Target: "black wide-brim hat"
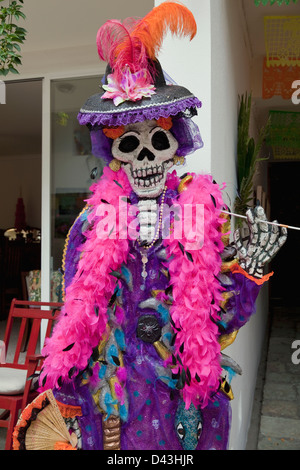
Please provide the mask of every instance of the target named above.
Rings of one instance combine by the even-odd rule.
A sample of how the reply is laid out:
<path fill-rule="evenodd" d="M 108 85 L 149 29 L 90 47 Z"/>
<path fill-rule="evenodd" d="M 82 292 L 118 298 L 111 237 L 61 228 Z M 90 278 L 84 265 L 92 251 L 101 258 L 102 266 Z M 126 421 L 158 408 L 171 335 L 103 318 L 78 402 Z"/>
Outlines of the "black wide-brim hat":
<path fill-rule="evenodd" d="M 154 79 L 155 93 L 149 97 L 144 97 L 137 101 L 126 101 L 116 106 L 112 99 L 103 99 L 104 90 L 99 93 L 92 95 L 81 108 L 78 117 L 79 123 L 83 125 L 88 125 L 89 128 L 98 127 L 107 127 L 125 125 L 146 120 L 158 119 L 162 117 L 166 118 L 170 116 L 186 115 L 187 118 L 197 114 L 197 108 L 201 108 L 201 102 L 187 89 L 181 86 L 173 84 L 167 84 L 159 61 L 154 61 Z M 104 82 L 107 83 L 107 77 L 111 72 L 110 66 L 107 66 Z"/>

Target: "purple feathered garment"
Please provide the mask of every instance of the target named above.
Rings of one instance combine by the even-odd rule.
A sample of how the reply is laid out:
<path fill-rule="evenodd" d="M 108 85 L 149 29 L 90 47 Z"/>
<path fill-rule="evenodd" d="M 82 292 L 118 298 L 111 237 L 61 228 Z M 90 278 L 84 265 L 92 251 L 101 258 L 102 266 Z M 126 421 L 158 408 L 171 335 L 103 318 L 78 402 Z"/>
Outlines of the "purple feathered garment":
<path fill-rule="evenodd" d="M 148 298 L 152 289 L 166 289 L 169 280 L 163 274 L 157 275 L 160 271 L 161 265 L 155 253 L 162 247 L 152 249 L 149 258 L 148 278 L 144 287 L 140 282 L 140 274 L 142 267 L 139 251 L 132 247 L 131 253 L 134 257 L 129 257 L 127 266 L 133 276 L 133 282 L 134 288 L 132 292 L 126 287 L 122 288 L 125 307 L 125 320 L 122 325 L 126 341 L 126 352 L 123 356 L 127 375 L 126 385 L 128 397 L 128 420 L 121 425 L 121 450 L 183 450 L 182 445 L 176 431 L 174 419 L 181 399 L 179 390 L 174 389 L 175 384 L 171 387 L 166 384 L 156 371 L 157 367 L 163 368 L 164 362 L 158 355 L 153 345 L 145 343 L 137 337 L 136 330 L 139 317 L 148 313 L 157 316 L 159 322 L 163 325 L 162 315 L 147 309 L 142 310 L 137 307 L 140 302 Z M 78 405 L 82 406 L 83 416 L 79 418 L 82 435 L 83 450 L 103 450 L 102 435 L 102 417 L 92 400 L 88 385 L 82 385 L 79 379 L 72 384 L 63 385 L 61 389 L 54 391 L 57 400 L 67 404 Z M 214 449 L 222 450 L 227 449 L 231 417 L 230 401 L 219 391 L 202 412 L 203 418 L 203 429 L 196 450 Z"/>
<path fill-rule="evenodd" d="M 176 387 L 177 380 L 167 374 L 163 359 L 159 356 L 153 344 L 145 342 L 136 335 L 139 317 L 149 314 L 156 317 L 161 329 L 168 324 L 169 318 L 165 310 L 156 311 L 138 308 L 140 302 L 151 297 L 152 290 L 165 291 L 169 284 L 169 279 L 165 269 L 165 263 L 157 255 L 164 246 L 158 243 L 148 252 L 147 275 L 145 283 L 141 283 L 141 274 L 142 268 L 141 253 L 135 242 L 131 242 L 126 267 L 132 275 L 132 289 L 125 283 L 122 287 L 124 318 L 122 326 L 126 344 L 123 358 L 127 376 L 126 381 L 126 389 L 128 400 L 128 414 L 121 424 L 121 450 L 183 450 L 183 444 L 176 431 L 177 412 L 181 402 L 181 392 Z M 65 404 L 81 406 L 83 415 L 78 418 L 82 436 L 82 448 L 88 450 L 103 450 L 102 431 L 102 416 L 93 400 L 89 382 L 84 383 L 80 374 L 72 383 L 64 383 L 61 388 L 53 390 L 57 400 Z M 201 411 L 202 419 L 202 431 L 196 449 L 201 450 L 211 449 L 226 450 L 228 445 L 231 416 L 230 402 L 222 392 L 217 392 Z M 219 325 L 221 333 L 226 334 L 240 328 L 249 318 L 254 311 L 256 298 L 260 287 L 242 275 L 229 273 L 231 284 L 228 288 L 238 294 L 228 302 L 229 321 L 225 315 L 220 320 Z M 83 241 L 82 226 L 87 221 L 87 214 L 82 214 L 73 227 L 69 241 L 66 259 L 66 287 L 70 282 L 75 272 L 78 258 L 74 258 L 77 248 Z M 194 424 L 191 420 L 187 425 L 187 433 L 195 433 Z M 168 204 L 177 195 L 170 189 L 167 194 Z"/>

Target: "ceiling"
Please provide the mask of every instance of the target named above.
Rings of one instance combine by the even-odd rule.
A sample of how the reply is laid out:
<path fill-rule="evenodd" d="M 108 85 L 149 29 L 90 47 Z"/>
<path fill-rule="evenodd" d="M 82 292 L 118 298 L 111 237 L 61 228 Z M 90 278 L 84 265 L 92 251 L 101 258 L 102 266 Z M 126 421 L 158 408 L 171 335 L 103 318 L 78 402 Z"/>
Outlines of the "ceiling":
<path fill-rule="evenodd" d="M 95 39 L 99 26 L 110 19 L 115 18 L 122 20 L 130 16 L 143 17 L 153 8 L 154 0 L 111 0 L 107 1 L 101 0 L 87 0 L 87 2 L 80 0 L 53 0 L 49 1 L 31 0 L 24 1 L 24 12 L 26 15 L 26 28 L 28 32 L 24 49 L 29 52 L 32 51 L 79 47 L 96 43 Z"/>
<path fill-rule="evenodd" d="M 6 90 L 7 102 L 5 106 L 0 105 L 0 156 L 15 153 L 25 153 L 40 152 L 41 146 L 41 119 L 42 115 L 41 92 L 41 81 L 9 83 Z M 84 25 L 71 21 L 66 21 L 70 12 L 68 8 L 69 2 L 61 2 L 61 0 L 53 0 L 49 2 L 36 2 L 36 0 L 26 0 L 25 5 L 29 8 L 32 3 L 34 15 L 30 15 L 26 26 L 30 33 L 24 47 L 26 53 L 33 53 L 37 47 L 43 47 L 47 52 L 50 42 L 54 48 L 56 43 L 58 48 L 63 36 L 65 47 L 75 46 L 83 43 L 87 45 L 94 42 L 95 32 L 99 25 L 99 18 L 93 8 L 89 11 L 90 25 Z M 300 15 L 300 1 L 296 4 L 284 5 L 261 6 L 256 7 L 253 0 L 241 0 L 243 8 L 247 33 L 247 40 L 252 60 L 254 75 L 261 74 L 262 60 L 265 55 L 264 26 L 263 16 L 271 16 Z M 153 2 L 152 0 L 127 0 L 123 2 L 113 0 L 106 2 L 105 19 L 114 17 L 123 18 L 130 16 L 132 10 L 139 16 L 144 16 Z M 290 100 L 284 100 L 280 97 L 274 97 L 268 100 L 262 100 L 259 86 L 254 95 L 256 117 L 258 125 L 262 125 L 266 120 L 269 109 L 297 110 Z M 43 17 L 47 16 L 47 24 L 55 24 L 55 34 L 50 38 L 44 23 L 40 16 L 43 12 Z M 73 11 L 84 11 L 86 5 L 80 0 L 72 0 Z M 37 8 L 48 8 L 48 12 Z M 74 28 L 78 32 L 74 39 Z M 73 16 L 78 19 L 78 14 Z M 75 43 L 70 42 L 70 37 Z M 95 2 L 91 2 L 95 7 Z"/>

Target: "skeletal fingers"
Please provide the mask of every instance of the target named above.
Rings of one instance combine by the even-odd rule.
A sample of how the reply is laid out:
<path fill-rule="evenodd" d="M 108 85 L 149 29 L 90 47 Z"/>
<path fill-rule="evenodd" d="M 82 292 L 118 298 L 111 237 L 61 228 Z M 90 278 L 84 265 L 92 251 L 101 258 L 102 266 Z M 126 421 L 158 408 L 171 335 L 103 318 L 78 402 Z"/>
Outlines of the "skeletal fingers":
<path fill-rule="evenodd" d="M 270 262 L 285 242 L 287 238 L 287 228 L 269 224 L 264 209 L 260 206 L 258 206 L 253 209 L 249 209 L 246 214 L 249 230 L 249 239 L 245 246 L 242 241 L 240 231 L 236 230 L 234 233 L 234 242 L 237 249 L 241 267 L 251 275 L 260 278 L 263 276 L 263 269 L 264 265 Z"/>

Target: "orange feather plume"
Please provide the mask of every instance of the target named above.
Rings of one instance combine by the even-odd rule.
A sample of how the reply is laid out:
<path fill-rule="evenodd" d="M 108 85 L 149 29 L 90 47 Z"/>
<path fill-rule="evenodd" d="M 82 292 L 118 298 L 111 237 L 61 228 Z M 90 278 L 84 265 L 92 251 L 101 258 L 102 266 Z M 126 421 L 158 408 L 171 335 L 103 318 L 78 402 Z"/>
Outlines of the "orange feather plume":
<path fill-rule="evenodd" d="M 174 35 L 181 36 L 187 36 L 192 40 L 197 31 L 197 26 L 193 15 L 188 8 L 181 4 L 176 2 L 169 2 L 167 1 L 154 8 L 143 18 L 136 22 L 132 22 L 128 35 L 123 35 L 122 39 L 115 47 L 114 51 L 116 60 L 113 68 L 117 77 L 121 77 L 124 67 L 128 65 L 132 73 L 142 69 L 149 71 L 150 65 L 148 60 L 155 60 L 160 49 L 165 35 L 169 31 Z M 126 19 L 128 25 L 129 19 Z M 150 83 L 151 78 L 149 74 Z"/>
<path fill-rule="evenodd" d="M 196 34 L 197 30 L 196 22 L 193 15 L 188 8 L 181 4 L 167 1 L 152 9 L 144 18 L 139 21 L 130 34 L 131 40 L 134 44 L 140 42 L 146 48 L 147 54 L 150 59 L 155 60 L 160 49 L 164 38 L 168 30 L 174 35 L 181 36 L 189 36 L 191 41 Z M 119 54 L 124 48 L 128 47 L 128 38 L 117 47 Z"/>

